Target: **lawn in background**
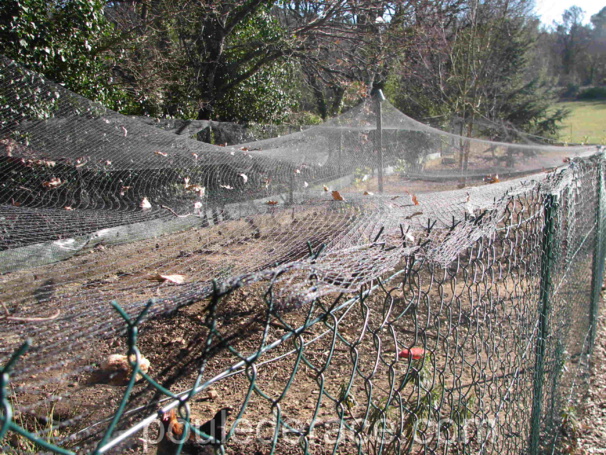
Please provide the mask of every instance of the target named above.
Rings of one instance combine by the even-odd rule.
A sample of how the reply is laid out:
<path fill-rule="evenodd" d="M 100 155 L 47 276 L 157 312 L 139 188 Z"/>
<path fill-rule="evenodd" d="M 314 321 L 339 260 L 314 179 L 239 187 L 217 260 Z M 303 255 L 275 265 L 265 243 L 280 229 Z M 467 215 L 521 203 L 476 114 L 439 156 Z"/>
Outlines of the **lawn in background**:
<path fill-rule="evenodd" d="M 601 100 L 599 101 L 580 101 L 560 102 L 555 107 L 567 107 L 570 111 L 570 115 L 563 122 L 563 127 L 560 131 L 560 141 L 568 143 L 606 144 L 606 101 Z"/>

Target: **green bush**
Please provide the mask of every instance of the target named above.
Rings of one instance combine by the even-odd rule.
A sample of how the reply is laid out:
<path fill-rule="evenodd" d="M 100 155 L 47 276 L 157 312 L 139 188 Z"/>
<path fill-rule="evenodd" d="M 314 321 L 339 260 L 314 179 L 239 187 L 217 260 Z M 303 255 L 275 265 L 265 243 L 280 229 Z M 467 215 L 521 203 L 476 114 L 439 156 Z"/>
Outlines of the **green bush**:
<path fill-rule="evenodd" d="M 578 100 L 606 100 L 606 87 L 590 87 L 592 88 L 585 89 L 580 92 L 577 97 Z"/>

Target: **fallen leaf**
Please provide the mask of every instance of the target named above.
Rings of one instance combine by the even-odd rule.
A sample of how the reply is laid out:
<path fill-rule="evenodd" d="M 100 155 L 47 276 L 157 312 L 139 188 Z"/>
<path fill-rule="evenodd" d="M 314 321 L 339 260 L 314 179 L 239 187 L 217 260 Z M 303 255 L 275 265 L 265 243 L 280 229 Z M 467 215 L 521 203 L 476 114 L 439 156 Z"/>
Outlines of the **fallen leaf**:
<path fill-rule="evenodd" d="M 111 354 L 102 362 L 99 369 L 93 372 L 92 377 L 86 382 L 93 383 L 101 383 L 116 386 L 123 386 L 128 385 L 132 371 L 129 359 L 126 355 L 118 354 Z M 141 372 L 148 373 L 151 365 L 149 360 L 141 355 L 139 358 L 139 368 Z M 130 361 L 135 362 L 137 357 L 130 355 Z M 137 374 L 136 381 L 143 379 L 141 375 Z"/>
<path fill-rule="evenodd" d="M 419 202 L 415 194 L 410 194 L 411 198 L 411 202 L 415 205 L 419 205 Z"/>
<path fill-rule="evenodd" d="M 152 206 L 147 197 L 144 197 L 141 202 L 140 204 L 140 208 L 144 210 L 150 209 Z"/>
<path fill-rule="evenodd" d="M 27 160 L 28 165 L 29 164 L 33 164 L 39 166 L 53 167 L 57 164 L 56 163 L 55 161 L 45 160 L 37 159 L 35 160 Z"/>
<path fill-rule="evenodd" d="M 302 172 L 298 169 L 295 169 L 294 173 L 296 174 L 300 174 Z"/>
<path fill-rule="evenodd" d="M 220 187 L 225 189 L 232 190 L 233 188 L 232 186 L 226 185 L 219 185 Z"/>
<path fill-rule="evenodd" d="M 127 191 L 132 188 L 130 187 L 132 186 L 122 186 L 120 191 L 120 195 L 123 196 L 125 195 L 126 191 Z"/>
<path fill-rule="evenodd" d="M 244 151 L 248 151 L 250 149 L 246 147 L 241 147 L 240 150 Z"/>
<path fill-rule="evenodd" d="M 491 184 L 500 182 L 500 180 L 498 174 L 493 175 L 495 176 L 489 175 L 483 178 L 484 183 Z"/>
<path fill-rule="evenodd" d="M 165 157 L 169 156 L 168 155 L 167 153 L 159 151 L 158 151 L 153 152 L 157 155 Z"/>
<path fill-rule="evenodd" d="M 326 186 L 323 186 L 323 190 L 326 192 L 330 191 L 328 190 L 330 189 Z"/>
<path fill-rule="evenodd" d="M 66 206 L 65 205 L 64 210 L 69 211 L 75 210 L 70 206 Z"/>
<path fill-rule="evenodd" d="M 423 212 L 422 212 L 418 211 L 420 212 L 415 212 L 412 214 L 404 218 L 408 220 L 414 218 L 412 217 L 418 216 L 423 214 Z"/>
<path fill-rule="evenodd" d="M 193 159 L 198 159 L 198 154 L 196 153 L 192 153 L 192 156 L 195 158 Z"/>
<path fill-rule="evenodd" d="M 17 201 L 16 201 L 13 199 L 11 199 L 11 204 L 16 207 L 20 207 L 21 205 L 21 203 Z"/>
<path fill-rule="evenodd" d="M 244 184 L 246 184 L 248 181 L 248 176 L 246 174 L 242 173 L 241 174 L 237 174 L 242 178 Z"/>
<path fill-rule="evenodd" d="M 418 360 L 422 359 L 425 355 L 425 349 L 421 347 L 413 347 L 409 349 L 402 349 L 398 354 L 398 358 L 406 358 L 414 360 Z"/>
<path fill-rule="evenodd" d="M 43 187 L 51 189 L 51 188 L 55 188 L 61 185 L 62 183 L 61 179 L 56 177 L 53 177 L 50 181 L 44 182 L 42 184 Z"/>
<path fill-rule="evenodd" d="M 280 202 L 274 200 L 270 200 L 266 202 L 266 204 L 271 206 L 276 205 Z"/>
<path fill-rule="evenodd" d="M 122 131 L 123 129 L 124 137 L 128 136 L 127 135 L 127 129 L 123 126 L 121 126 Z"/>
<path fill-rule="evenodd" d="M 338 201 L 343 201 L 345 200 L 338 191 L 334 190 L 332 193 L 333 200 Z"/>
<path fill-rule="evenodd" d="M 168 282 L 176 284 L 183 284 L 186 278 L 182 275 L 170 275 L 154 274 L 156 275 L 151 275 L 146 278 L 149 280 L 162 282 L 160 283 Z"/>
<path fill-rule="evenodd" d="M 104 164 L 109 166 L 110 165 L 113 163 L 109 160 L 106 160 L 104 163 Z"/>
<path fill-rule="evenodd" d="M 369 191 L 364 191 L 363 195 L 367 196 L 371 196 L 375 194 Z"/>

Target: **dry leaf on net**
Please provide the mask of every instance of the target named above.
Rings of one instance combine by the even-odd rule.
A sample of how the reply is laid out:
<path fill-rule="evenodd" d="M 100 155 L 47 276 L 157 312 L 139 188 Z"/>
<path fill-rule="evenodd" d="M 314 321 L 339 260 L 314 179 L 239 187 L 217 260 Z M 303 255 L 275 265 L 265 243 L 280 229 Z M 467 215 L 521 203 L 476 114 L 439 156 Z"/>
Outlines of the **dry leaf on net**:
<path fill-rule="evenodd" d="M 418 200 L 416 196 L 416 195 L 411 193 L 410 195 L 411 197 L 411 202 L 415 205 L 420 205 Z"/>
<path fill-rule="evenodd" d="M 330 189 L 326 186 L 323 186 L 323 190 L 326 192 L 330 191 L 328 190 Z"/>
<path fill-rule="evenodd" d="M 333 200 L 338 201 L 343 201 L 345 200 L 342 196 L 339 191 L 334 190 L 332 193 Z"/>
<path fill-rule="evenodd" d="M 407 218 L 407 220 L 411 219 L 416 216 L 422 215 L 424 213 L 419 211 L 420 212 L 415 212 L 410 215 L 405 217 L 406 220 Z"/>
<path fill-rule="evenodd" d="M 244 184 L 246 184 L 248 181 L 248 176 L 246 174 L 242 173 L 239 173 L 241 174 L 237 174 L 242 178 Z"/>
<path fill-rule="evenodd" d="M 174 274 L 176 275 L 163 275 L 158 273 L 158 274 L 148 276 L 147 279 L 151 281 L 157 281 L 162 283 L 167 282 L 177 284 L 183 284 L 186 278 L 182 275 Z"/>
<path fill-rule="evenodd" d="M 493 175 L 489 175 L 483 178 L 484 183 L 491 184 L 500 182 L 500 180 L 498 174 Z"/>
<path fill-rule="evenodd" d="M 375 194 L 369 191 L 364 191 L 363 195 L 367 196 L 371 196 Z"/>
<path fill-rule="evenodd" d="M 43 187 L 51 189 L 59 186 L 63 183 L 60 178 L 54 177 L 49 181 L 41 183 Z"/>
<path fill-rule="evenodd" d="M 227 190 L 232 190 L 233 188 L 232 186 L 226 185 L 219 185 L 220 188 L 229 189 Z"/>
<path fill-rule="evenodd" d="M 69 211 L 75 210 L 70 206 L 64 206 L 64 210 Z"/>
<path fill-rule="evenodd" d="M 141 202 L 140 204 L 140 208 L 144 210 L 150 209 L 152 206 L 147 197 L 144 197 Z"/>
<path fill-rule="evenodd" d="M 268 205 L 273 206 L 278 204 L 279 202 L 274 200 L 270 200 L 265 203 Z"/>
<path fill-rule="evenodd" d="M 167 153 L 159 151 L 158 151 L 153 152 L 157 155 L 165 157 L 169 156 L 168 155 Z"/>

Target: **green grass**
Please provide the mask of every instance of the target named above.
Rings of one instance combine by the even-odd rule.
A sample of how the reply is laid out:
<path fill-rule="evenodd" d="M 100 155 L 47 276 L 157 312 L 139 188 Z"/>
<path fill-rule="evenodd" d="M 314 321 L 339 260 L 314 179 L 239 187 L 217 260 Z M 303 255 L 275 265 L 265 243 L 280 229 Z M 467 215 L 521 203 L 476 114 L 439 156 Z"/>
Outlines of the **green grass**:
<path fill-rule="evenodd" d="M 559 102 L 555 107 L 567 107 L 570 111 L 570 115 L 563 121 L 563 127 L 560 131 L 560 141 L 568 143 L 601 144 L 606 144 L 606 101 L 571 101 L 571 102 Z"/>

